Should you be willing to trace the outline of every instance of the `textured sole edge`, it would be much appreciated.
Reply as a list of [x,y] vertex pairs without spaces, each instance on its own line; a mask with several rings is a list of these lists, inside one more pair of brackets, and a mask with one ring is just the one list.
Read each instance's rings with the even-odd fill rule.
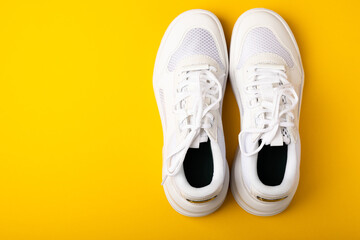
[[[242,176],[239,176],[240,180],[240,186],[236,185],[234,170],[235,172],[235,163],[234,163],[231,170],[231,179],[230,188],[233,196],[238,205],[247,212],[253,215],[260,216],[271,216],[276,215],[282,212],[287,208],[291,201],[293,197],[295,192],[294,193],[289,195],[289,203],[285,204],[281,203],[283,202],[278,202],[277,205],[281,205],[281,204],[285,205],[279,210],[270,212],[263,211],[259,211],[251,207],[242,199],[241,195],[238,190],[238,189],[242,189],[242,194],[247,194],[251,199],[252,197],[250,194],[246,189],[245,185],[244,185]],[[254,201],[258,201],[255,198]]]
[[225,200],[227,195],[229,185],[230,177],[229,168],[227,164],[226,165],[226,171],[225,180],[221,191],[217,198],[219,202],[214,202],[213,206],[208,210],[203,212],[192,212],[188,211],[183,208],[178,204],[176,202],[170,195],[166,187],[164,185],[164,188],[165,194],[170,204],[174,210],[181,214],[185,216],[192,217],[200,217],[208,215],[214,212],[220,208]]

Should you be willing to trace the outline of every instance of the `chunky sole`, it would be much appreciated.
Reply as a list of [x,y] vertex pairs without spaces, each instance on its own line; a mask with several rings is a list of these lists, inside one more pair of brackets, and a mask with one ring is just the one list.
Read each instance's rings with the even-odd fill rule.
[[[232,169],[231,183],[230,184],[231,191],[237,203],[247,212],[254,215],[261,216],[272,216],[280,213],[286,209],[290,203],[296,191],[296,189],[285,199],[278,202],[268,203],[263,202],[257,199],[252,195],[248,191],[244,184],[240,169],[241,160],[238,156],[240,153],[238,148],[235,158]],[[248,15],[258,11],[261,11],[269,13],[276,17],[285,27],[295,45],[298,55],[299,53],[301,66],[302,67],[302,65],[300,53],[296,40],[290,28],[284,19],[278,14],[270,10],[262,8],[257,8],[246,11],[244,14],[243,13],[237,21],[233,29],[230,49],[230,62],[234,64],[235,59],[234,55],[235,53],[231,51],[234,47],[233,44],[235,44],[235,35],[243,19]],[[236,88],[235,75],[235,68],[230,67],[230,79],[232,88],[238,105],[240,110],[240,116],[243,116],[241,104],[241,99],[239,93]],[[302,69],[302,78],[301,91],[299,99],[300,105],[299,110],[301,107],[301,103],[303,91],[304,83],[304,72],[303,67]],[[238,185],[236,184],[235,177],[235,172],[240,180]],[[235,171],[237,165],[239,165],[239,170]],[[299,180],[299,176],[297,176],[297,185]],[[267,210],[263,210],[265,206]],[[300,118],[300,112],[299,115]]]
[[214,212],[221,207],[226,197],[228,189],[230,176],[229,175],[229,168],[227,164],[226,165],[226,172],[224,184],[221,191],[214,200],[211,201],[206,203],[189,203],[190,204],[201,206],[201,205],[206,204],[206,208],[202,211],[198,212],[192,212],[187,210],[182,207],[173,199],[166,186],[164,184],[164,189],[166,197],[167,197],[168,201],[174,210],[175,210],[179,213],[185,216],[192,217],[200,217],[208,215]]
[[[231,191],[237,203],[241,207],[247,212],[254,215],[259,216],[272,216],[280,213],[286,209],[290,203],[297,189],[290,194],[289,194],[287,198],[278,202],[263,202],[257,199],[252,195],[249,192],[244,184],[243,179],[241,175],[241,171],[236,171],[235,169],[241,166],[241,159],[237,157],[238,161],[233,164],[232,171],[231,183],[230,185]],[[240,180],[238,185],[236,184],[235,177],[235,171]],[[237,150],[236,157],[239,153],[239,150]]]

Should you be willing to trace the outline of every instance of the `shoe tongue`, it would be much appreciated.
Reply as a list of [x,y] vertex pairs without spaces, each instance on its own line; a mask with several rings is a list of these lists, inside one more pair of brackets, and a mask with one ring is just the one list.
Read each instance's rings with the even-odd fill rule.
[[286,128],[279,128],[276,133],[270,144],[270,146],[283,146],[285,144],[289,144],[291,141],[291,137]]
[[277,132],[270,144],[270,146],[283,146],[284,142],[283,135],[281,132],[280,127],[277,131]]
[[[283,128],[279,127],[271,142],[270,141],[270,146],[283,146],[285,142],[285,144],[289,144],[290,142],[290,138],[291,138],[286,128]],[[263,101],[266,101],[270,103],[274,101],[273,97],[274,95],[274,87],[276,87],[277,83],[270,83],[268,84],[263,84],[258,86],[258,90],[260,91],[260,94]],[[263,117],[267,118],[267,115]]]
[[261,97],[263,100],[272,102],[274,94],[274,87],[272,83],[268,83],[270,84],[265,84],[258,86],[258,89],[260,92]]
[[[265,84],[259,86],[258,89],[260,92],[261,97],[263,100],[264,101],[272,102],[273,100],[273,84]],[[280,128],[279,128],[276,133],[270,144],[272,146],[282,146],[284,142],[283,135]],[[266,118],[267,118],[267,116],[263,116]],[[270,113],[267,113],[264,115],[268,114]]]
[[202,128],[198,136],[195,138],[190,146],[190,148],[199,148],[200,144],[200,143],[207,142],[208,140],[208,136],[206,132],[205,132]]

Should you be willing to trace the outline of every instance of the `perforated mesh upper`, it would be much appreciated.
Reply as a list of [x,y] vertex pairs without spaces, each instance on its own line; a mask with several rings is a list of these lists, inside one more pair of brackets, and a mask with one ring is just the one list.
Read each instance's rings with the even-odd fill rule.
[[292,59],[288,51],[284,48],[270,29],[263,27],[259,27],[251,30],[246,37],[242,50],[241,56],[238,64],[237,69],[241,68],[249,58],[256,54],[263,53],[271,53],[276,54],[283,58],[286,62],[289,67],[292,67],[294,64]]
[[168,64],[168,70],[171,71],[175,70],[176,67],[179,62],[186,57],[193,55],[205,55],[212,58],[219,64],[222,69],[224,69],[224,65],[222,64],[216,44],[214,39],[211,34],[207,30],[200,28],[195,28],[188,31],[181,45],[172,56]]

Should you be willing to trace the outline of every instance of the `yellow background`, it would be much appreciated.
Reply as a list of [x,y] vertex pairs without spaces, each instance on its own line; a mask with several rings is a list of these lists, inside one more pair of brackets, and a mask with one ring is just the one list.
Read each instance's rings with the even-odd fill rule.
[[[360,9],[358,1],[297,1],[279,0],[259,1],[219,0],[188,0],[176,1],[90,1],[26,2],[0,1],[0,239],[78,239],[301,239],[360,239],[360,203],[359,109]],[[176,213],[167,202],[161,184],[161,166],[162,130],[152,86],[152,73],[155,58],[160,41],[168,25],[181,12],[194,8],[202,8],[214,12],[222,22],[228,43],[234,23],[243,12],[253,7],[266,7],[278,12],[288,22],[296,37],[301,51],[305,72],[305,83],[300,128],[302,143],[301,181],[296,195],[290,207],[283,213],[273,217],[259,217],[248,214],[237,205],[230,192],[223,206],[215,214],[200,218],[189,218]],[[224,99],[224,123],[228,160],[231,165],[236,148],[239,129],[239,112],[229,84]]]

